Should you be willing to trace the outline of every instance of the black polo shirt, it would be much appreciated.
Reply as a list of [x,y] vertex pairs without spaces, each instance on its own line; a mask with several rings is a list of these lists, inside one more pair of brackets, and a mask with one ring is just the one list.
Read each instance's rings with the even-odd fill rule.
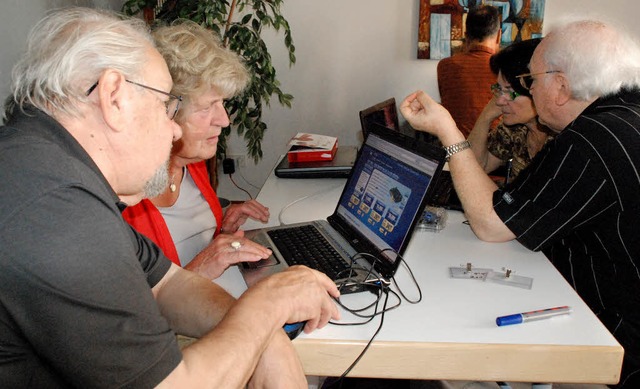
[[120,216],[122,204],[88,154],[60,124],[39,110],[32,109],[17,113],[7,125],[0,129],[0,224],[0,382],[7,387],[153,387],[166,377],[182,359],[174,334],[161,314],[150,289],[166,274],[171,264],[155,245],[134,231]]

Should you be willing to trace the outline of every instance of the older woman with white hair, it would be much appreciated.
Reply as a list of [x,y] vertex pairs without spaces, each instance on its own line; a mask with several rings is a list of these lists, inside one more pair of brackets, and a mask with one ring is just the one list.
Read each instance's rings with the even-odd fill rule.
[[267,248],[243,238],[244,233],[238,229],[249,217],[266,222],[269,217],[268,209],[255,200],[231,205],[224,214],[217,196],[210,184],[205,161],[215,155],[221,130],[230,124],[223,102],[241,92],[250,80],[249,74],[237,54],[225,48],[214,33],[192,22],[183,21],[173,25],[161,27],[152,32],[158,48],[167,63],[174,82],[172,94],[183,96],[182,106],[175,119],[184,132],[182,138],[174,142],[168,166],[170,183],[160,195],[143,201],[136,206],[127,208],[123,215],[129,223],[160,246],[168,257],[177,264],[213,279],[221,275],[229,266],[239,262],[256,261],[267,257],[272,253]]

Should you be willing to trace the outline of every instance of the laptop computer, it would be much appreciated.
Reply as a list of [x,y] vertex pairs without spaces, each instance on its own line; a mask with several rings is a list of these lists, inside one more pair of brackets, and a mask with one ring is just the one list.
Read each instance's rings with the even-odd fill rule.
[[460,200],[456,192],[450,172],[447,170],[443,170],[439,176],[438,180],[434,187],[431,197],[428,201],[428,205],[452,210],[463,211],[463,208]]
[[[344,294],[366,290],[370,283],[388,283],[400,264],[399,255],[403,254],[424,208],[433,186],[444,164],[445,152],[441,149],[389,130],[376,123],[372,128],[362,147],[333,214],[324,220],[246,231],[246,237],[272,249],[273,254],[270,258],[251,263],[241,263],[239,267],[245,281],[250,286],[265,277],[315,255],[323,249],[315,248],[307,252],[298,248],[284,247],[282,242],[308,229],[330,246],[332,253],[321,254],[321,260],[328,260],[337,270],[325,271],[336,283]],[[318,268],[320,263],[313,263],[310,267]]]
[[367,137],[370,127],[374,124],[382,125],[382,126],[394,131],[399,132],[400,128],[397,111],[395,98],[390,98],[364,109],[359,112],[363,138]]
[[277,177],[284,178],[344,178],[348,177],[355,162],[357,155],[357,148],[354,146],[338,146],[335,157],[330,161],[296,162],[289,162],[286,155],[281,159],[274,172]]
[[[381,125],[391,131],[400,132],[401,130],[399,124],[395,98],[390,98],[359,112],[362,134],[365,139],[371,127],[376,125]],[[443,170],[439,176],[438,181],[432,191],[431,197],[428,201],[428,205],[438,207],[454,210],[463,211],[461,203],[454,188],[452,178],[449,171]],[[432,138],[425,136],[422,140],[430,143],[434,143]],[[416,138],[421,138],[417,135]]]

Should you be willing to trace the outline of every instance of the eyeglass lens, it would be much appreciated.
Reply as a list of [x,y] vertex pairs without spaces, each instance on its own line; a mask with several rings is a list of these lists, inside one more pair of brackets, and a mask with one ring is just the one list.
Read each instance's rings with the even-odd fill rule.
[[533,79],[531,75],[523,75],[519,77],[519,80],[522,87],[528,90],[531,88],[533,81]]
[[530,90],[532,86],[532,84],[534,80],[532,76],[539,75],[545,75],[555,73],[561,73],[561,71],[557,70],[547,70],[549,71],[534,73],[529,73],[520,75],[515,78],[518,78],[522,87],[528,89],[526,90]]
[[170,120],[173,120],[176,116],[179,110],[180,106],[180,99],[176,97],[172,96],[165,103],[167,116],[168,116]]
[[496,98],[498,98],[504,95],[507,99],[507,100],[511,101],[516,100],[514,99],[520,95],[516,92],[512,90],[507,89],[503,89],[500,85],[501,84],[496,83],[491,86],[491,91]]
[[170,120],[174,119],[179,109],[180,103],[183,97],[174,95],[170,93],[139,83],[130,80],[126,80],[126,82],[136,85],[148,90],[162,94],[169,97],[168,101],[163,101],[166,109],[166,113]]

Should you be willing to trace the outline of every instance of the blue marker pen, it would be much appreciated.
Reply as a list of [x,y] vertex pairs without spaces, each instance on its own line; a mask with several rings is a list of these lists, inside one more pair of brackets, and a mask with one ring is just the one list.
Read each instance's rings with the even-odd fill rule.
[[571,313],[571,309],[568,305],[546,309],[527,312],[504,316],[496,318],[496,325],[501,326],[524,323],[530,321],[541,320],[560,315],[567,314]]

